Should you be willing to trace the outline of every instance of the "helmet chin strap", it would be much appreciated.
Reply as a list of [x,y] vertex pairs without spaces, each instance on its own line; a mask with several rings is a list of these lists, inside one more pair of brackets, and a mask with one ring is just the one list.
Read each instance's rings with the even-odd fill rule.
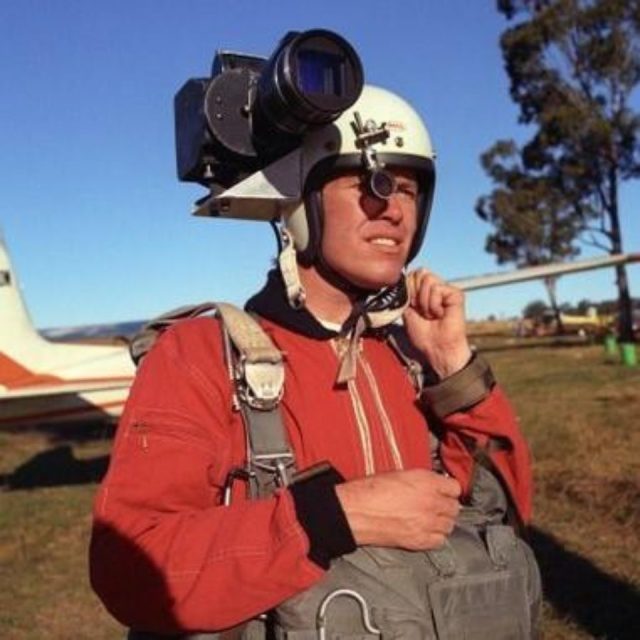
[[306,299],[306,292],[300,280],[293,238],[291,234],[284,225],[281,224],[276,226],[276,231],[278,235],[280,247],[278,258],[279,269],[285,286],[286,294],[290,306],[294,309],[299,309],[304,308]]
[[351,296],[357,300],[366,299],[371,293],[371,291],[358,286],[354,284],[331,267],[325,260],[320,251],[314,264],[319,275],[326,281],[333,286]]
[[[298,309],[305,307],[306,293],[299,276],[298,264],[294,242],[291,232],[283,224],[276,226],[280,249],[278,257],[279,268],[285,285],[287,297],[291,308]],[[371,295],[371,292],[355,285],[338,273],[328,265],[321,254],[319,254],[314,265],[320,276],[332,285],[359,300]]]

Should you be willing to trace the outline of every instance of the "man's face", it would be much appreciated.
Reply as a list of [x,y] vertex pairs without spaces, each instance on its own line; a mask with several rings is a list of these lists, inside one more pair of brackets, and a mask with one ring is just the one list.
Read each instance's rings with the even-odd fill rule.
[[392,171],[396,179],[396,191],[389,200],[380,200],[370,195],[362,181],[361,171],[348,172],[327,182],[322,189],[324,216],[322,240],[322,254],[328,266],[355,285],[365,289],[374,290],[395,284],[399,279],[407,258],[417,226],[417,208],[418,184],[414,171],[397,169]]

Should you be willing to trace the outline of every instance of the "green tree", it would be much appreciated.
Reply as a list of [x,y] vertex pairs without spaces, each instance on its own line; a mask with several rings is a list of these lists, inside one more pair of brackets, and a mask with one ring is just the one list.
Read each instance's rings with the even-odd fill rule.
[[[482,156],[482,163],[495,185],[492,193],[479,199],[475,211],[495,226],[495,232],[488,236],[487,249],[496,254],[498,261],[512,261],[518,264],[538,264],[575,255],[580,241],[615,254],[623,251],[618,192],[620,182],[640,176],[640,116],[632,109],[631,98],[640,81],[640,0],[497,0],[498,10],[513,24],[501,37],[502,54],[510,81],[510,93],[520,112],[520,122],[531,127],[532,138],[519,148],[513,141],[499,141]],[[633,340],[631,302],[625,266],[616,266],[622,340]]]
[[528,303],[524,308],[522,312],[523,317],[534,320],[541,318],[548,309],[549,308],[545,302],[541,300],[535,300]]
[[[579,253],[573,243],[579,231],[571,203],[562,190],[558,189],[547,176],[528,173],[521,157],[521,153],[513,141],[499,141],[481,157],[482,166],[498,186],[491,195],[479,198],[475,210],[481,218],[492,223],[495,231],[488,235],[485,248],[495,255],[499,264],[510,262],[518,266],[539,265],[560,261]],[[564,328],[555,293],[556,278],[545,278],[544,282],[559,332],[563,334]]]
[[597,309],[597,304],[588,299],[581,299],[576,306],[576,313],[580,315],[586,315],[592,307]]

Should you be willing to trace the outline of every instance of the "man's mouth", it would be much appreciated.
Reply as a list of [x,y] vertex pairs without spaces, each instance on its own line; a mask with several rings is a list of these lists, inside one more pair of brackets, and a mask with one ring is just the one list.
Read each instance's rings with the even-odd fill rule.
[[398,239],[387,237],[373,237],[368,241],[372,244],[388,247],[397,247],[400,243]]

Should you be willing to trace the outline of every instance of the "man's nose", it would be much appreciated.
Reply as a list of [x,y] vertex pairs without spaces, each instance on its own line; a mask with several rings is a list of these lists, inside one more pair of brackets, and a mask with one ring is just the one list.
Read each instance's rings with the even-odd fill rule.
[[395,192],[387,199],[381,200],[381,210],[378,217],[385,219],[397,224],[402,220],[404,214],[397,191]]
[[367,196],[364,205],[366,211],[370,218],[383,219],[389,220],[395,224],[401,222],[404,214],[397,191],[395,192],[387,199],[380,198],[373,196]]

